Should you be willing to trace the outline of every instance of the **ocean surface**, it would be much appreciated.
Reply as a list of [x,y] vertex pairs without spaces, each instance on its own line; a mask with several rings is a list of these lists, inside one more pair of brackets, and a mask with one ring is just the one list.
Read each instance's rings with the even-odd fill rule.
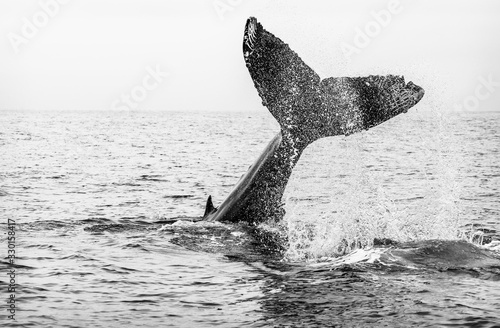
[[247,226],[189,221],[189,217],[201,217],[209,194],[218,206],[280,128],[270,114],[262,112],[233,113],[197,112],[0,112],[0,255],[0,327],[500,327],[500,113],[444,114],[412,110],[368,131],[347,137],[341,136],[319,140],[306,149],[293,173],[284,196],[286,216],[281,226],[265,225],[260,228],[269,232],[285,231],[289,242],[280,253],[256,239]]

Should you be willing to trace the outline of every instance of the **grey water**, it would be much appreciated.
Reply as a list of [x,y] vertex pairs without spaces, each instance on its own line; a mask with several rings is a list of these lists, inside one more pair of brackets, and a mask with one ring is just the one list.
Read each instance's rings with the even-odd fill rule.
[[[201,216],[209,194],[218,205],[279,129],[273,118],[265,112],[27,112],[0,111],[0,252],[1,327],[452,327],[500,327],[500,116],[499,112],[448,114],[412,110],[368,131],[347,137],[335,137],[317,141],[306,150],[291,178],[284,197],[289,245],[280,255],[262,246],[243,226],[214,223],[168,222],[168,218]],[[8,273],[13,267],[16,272],[16,320],[8,319]],[[8,219],[15,223],[15,266],[8,263]],[[373,239],[389,238],[402,246],[376,246]]]

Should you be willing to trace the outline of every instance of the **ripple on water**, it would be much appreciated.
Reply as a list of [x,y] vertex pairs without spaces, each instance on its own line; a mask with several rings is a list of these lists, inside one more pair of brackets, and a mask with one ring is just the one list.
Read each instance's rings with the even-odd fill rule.
[[[301,326],[306,327],[345,326],[493,326],[499,322],[498,267],[491,266],[486,270],[449,270],[441,257],[434,267],[415,270],[363,263],[316,267],[301,261],[294,264],[266,254],[248,235],[247,230],[232,226],[197,227],[167,225],[172,217],[200,217],[208,194],[219,204],[278,130],[270,114],[206,113],[19,113],[2,115],[6,123],[2,132],[2,152],[10,156],[0,156],[2,184],[0,214],[17,220],[19,320],[13,327],[156,327],[170,325],[176,327],[216,326],[236,327]],[[455,228],[455,221],[464,219],[496,241],[498,237],[500,206],[498,194],[498,116],[474,115],[458,119],[409,113],[403,118],[350,138],[332,138],[317,142],[305,151],[287,190],[287,213],[295,222],[306,226],[296,244],[318,259],[346,240],[348,246],[382,237],[416,239]],[[9,267],[5,260],[0,261],[1,270]]]

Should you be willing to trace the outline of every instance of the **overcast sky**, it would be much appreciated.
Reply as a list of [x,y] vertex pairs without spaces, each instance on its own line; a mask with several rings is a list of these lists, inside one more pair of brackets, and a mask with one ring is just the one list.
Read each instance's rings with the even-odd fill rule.
[[0,0],[0,109],[69,110],[79,109],[92,110],[140,109],[149,110],[262,110],[262,105],[244,63],[242,52],[242,37],[246,18],[254,15],[266,29],[286,42],[322,77],[399,74],[423,87],[427,93],[419,108],[445,111],[500,110],[500,0],[420,0],[416,1],[366,0],[145,0]]

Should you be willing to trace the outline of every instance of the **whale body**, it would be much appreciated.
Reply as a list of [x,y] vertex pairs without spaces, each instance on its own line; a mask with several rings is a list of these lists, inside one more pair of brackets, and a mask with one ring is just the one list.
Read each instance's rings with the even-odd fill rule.
[[371,128],[407,111],[421,100],[425,90],[411,82],[405,83],[404,77],[391,75],[383,76],[373,75],[366,77],[345,77],[321,79],[287,44],[266,30],[255,18],[251,17],[246,22],[243,40],[243,53],[245,62],[251,77],[262,101],[280,125],[280,131],[270,142],[261,155],[253,164],[218,208],[214,207],[210,195],[207,202],[203,220],[227,222],[246,222],[252,225],[268,220],[281,220],[284,215],[282,197],[289,178],[304,149],[313,142],[321,138],[340,135],[348,135]]

